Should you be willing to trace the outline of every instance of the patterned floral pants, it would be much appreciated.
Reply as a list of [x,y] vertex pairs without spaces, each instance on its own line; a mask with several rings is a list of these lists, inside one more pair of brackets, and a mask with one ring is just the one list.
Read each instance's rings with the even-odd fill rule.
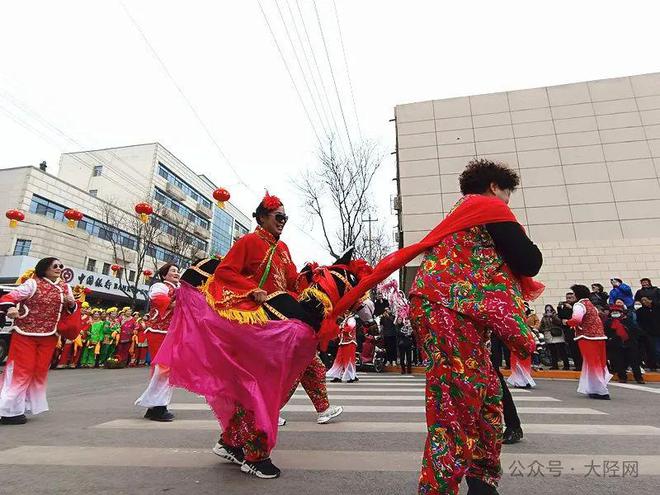
[[300,383],[309,397],[318,413],[322,412],[328,409],[330,405],[329,403],[326,382],[326,370],[325,366],[317,354],[312,361],[307,367],[291,389],[285,403],[286,404],[294,393]]
[[426,371],[426,405],[427,435],[418,490],[419,495],[458,494],[460,481],[464,476],[480,479],[496,487],[501,475],[500,456],[502,436],[502,421],[501,390],[499,380],[492,368],[486,343],[488,338],[484,329],[477,326],[473,321],[461,314],[414,297],[411,302],[411,317],[419,342],[423,344],[430,361]]
[[254,462],[268,458],[270,453],[267,447],[267,438],[266,433],[256,428],[253,412],[244,409],[240,404],[236,404],[236,408],[227,428],[223,432],[221,438],[223,443],[234,448],[242,448],[247,461]]

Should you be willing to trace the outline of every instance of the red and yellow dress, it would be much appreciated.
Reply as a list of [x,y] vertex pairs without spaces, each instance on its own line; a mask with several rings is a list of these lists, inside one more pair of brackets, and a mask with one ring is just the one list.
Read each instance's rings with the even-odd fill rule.
[[46,395],[47,376],[54,350],[58,341],[57,326],[64,311],[75,311],[75,305],[71,308],[65,308],[65,298],[67,294],[73,297],[71,288],[60,279],[54,282],[46,278],[33,276],[0,299],[0,305],[4,310],[17,304],[20,315],[14,322],[13,333],[2,388],[0,392],[0,416],[7,417],[18,416],[28,412],[36,414],[49,410]]
[[249,233],[238,239],[218,266],[214,274],[208,280],[203,290],[206,294],[208,302],[222,317],[241,323],[264,323],[268,320],[264,309],[251,298],[251,294],[258,289],[265,290],[270,298],[284,291],[296,296],[296,288],[297,270],[293,262],[287,245],[262,228],[258,226],[253,233]]

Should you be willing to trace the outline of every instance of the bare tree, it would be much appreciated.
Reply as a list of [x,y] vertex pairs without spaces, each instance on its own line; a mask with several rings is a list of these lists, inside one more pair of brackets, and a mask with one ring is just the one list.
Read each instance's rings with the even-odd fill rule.
[[313,217],[319,220],[328,251],[332,256],[337,257],[345,250],[352,246],[356,246],[364,243],[363,239],[367,232],[362,218],[375,210],[370,194],[370,190],[374,176],[381,164],[382,156],[374,143],[364,142],[353,148],[354,152],[347,154],[338,149],[334,139],[329,137],[326,145],[318,150],[319,162],[317,166],[304,172],[301,178],[293,182],[303,196],[304,205]]
[[365,231],[358,239],[355,246],[355,252],[356,256],[365,260],[372,266],[376,264],[383,258],[392,251],[394,246],[382,225],[380,225],[371,231],[371,236]]
[[[153,255],[155,247],[163,235],[158,223],[154,218],[160,211],[159,205],[154,207],[154,215],[144,224],[138,216],[116,206],[116,202],[104,203],[102,210],[102,221],[106,224],[99,236],[111,244],[115,261],[122,264],[123,269],[116,274],[119,280],[118,287],[128,298],[133,309],[137,304],[141,294],[145,300],[147,297],[145,291],[139,287],[140,276],[146,268],[156,268],[156,261]],[[130,263],[135,267],[135,275],[131,281],[130,270],[126,265]]]

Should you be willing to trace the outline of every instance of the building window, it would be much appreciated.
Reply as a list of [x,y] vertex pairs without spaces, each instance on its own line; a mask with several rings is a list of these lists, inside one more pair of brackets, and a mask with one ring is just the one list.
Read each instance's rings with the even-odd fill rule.
[[86,270],[94,272],[95,270],[96,272],[96,260],[89,258],[88,257],[86,268]]
[[180,178],[170,170],[166,166],[159,162],[158,167],[158,174],[168,182],[173,184],[183,191],[188,196],[195,201],[199,202],[207,208],[211,208],[212,204],[210,200],[206,198],[191,186]]
[[93,176],[96,177],[97,177],[102,175],[103,167],[102,165],[95,165],[93,171]]
[[14,256],[27,256],[29,253],[31,245],[31,240],[25,239],[17,239],[14,251]]
[[202,217],[182,203],[171,198],[158,188],[156,188],[154,194],[154,199],[162,205],[175,211],[189,220],[193,223],[202,227],[208,230],[210,225],[208,220]]
[[92,189],[94,190],[89,190],[89,194],[94,197],[97,197],[98,193],[98,190],[96,189]]
[[111,264],[107,263],[104,263],[103,265],[102,274],[104,275],[108,275],[110,274]]
[[135,270],[130,270],[129,273],[128,279],[130,282],[134,282],[135,280],[136,273]]

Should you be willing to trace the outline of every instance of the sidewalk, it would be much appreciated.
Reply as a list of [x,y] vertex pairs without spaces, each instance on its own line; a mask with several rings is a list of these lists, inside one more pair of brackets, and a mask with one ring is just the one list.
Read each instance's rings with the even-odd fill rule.
[[[552,370],[542,370],[540,371],[532,371],[532,377],[535,378],[558,379],[579,379],[580,372],[574,371]],[[651,383],[660,383],[660,372],[647,372],[643,375],[646,382]],[[385,373],[400,373],[400,367],[388,366],[385,369]],[[422,367],[412,367],[412,373],[418,375],[423,375],[426,370]],[[512,371],[505,369],[501,369],[503,375],[508,377]],[[629,383],[636,383],[631,373],[628,373],[628,377]],[[613,378],[612,381],[616,382],[617,378]]]

